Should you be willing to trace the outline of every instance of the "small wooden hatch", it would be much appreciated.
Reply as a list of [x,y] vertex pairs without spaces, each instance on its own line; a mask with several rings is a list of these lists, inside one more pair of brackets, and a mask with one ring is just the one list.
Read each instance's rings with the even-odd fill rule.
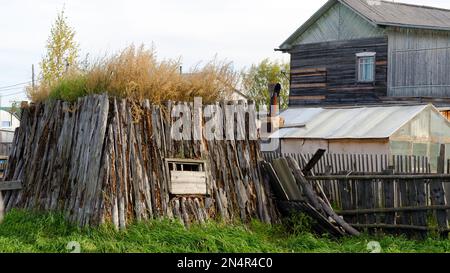
[[208,179],[206,161],[199,160],[183,159],[166,159],[166,166],[169,173],[170,181],[170,193],[174,195],[208,195],[207,185]]

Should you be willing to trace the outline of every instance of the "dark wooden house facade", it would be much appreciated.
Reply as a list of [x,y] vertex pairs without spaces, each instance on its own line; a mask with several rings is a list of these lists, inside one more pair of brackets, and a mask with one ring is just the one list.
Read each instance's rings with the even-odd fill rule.
[[369,0],[330,0],[315,14],[280,46],[280,50],[291,54],[291,78],[290,105],[343,105],[417,102],[435,102],[437,106],[450,106],[450,10],[399,3]]

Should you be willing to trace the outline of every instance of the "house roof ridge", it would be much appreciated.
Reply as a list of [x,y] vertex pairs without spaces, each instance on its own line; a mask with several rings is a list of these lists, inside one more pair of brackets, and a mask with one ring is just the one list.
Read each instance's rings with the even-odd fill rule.
[[[398,5],[408,6],[412,7],[429,9],[450,12],[450,9],[448,9],[437,7],[425,5],[421,5],[409,3],[401,2],[395,2],[383,0],[378,0],[378,1],[389,4]],[[377,0],[372,0],[375,1]],[[363,1],[365,0],[361,0]]]

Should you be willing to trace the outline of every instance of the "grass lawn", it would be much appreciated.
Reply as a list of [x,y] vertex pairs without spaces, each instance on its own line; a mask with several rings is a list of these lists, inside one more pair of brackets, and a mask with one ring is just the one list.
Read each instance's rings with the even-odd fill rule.
[[339,240],[314,235],[309,232],[308,221],[301,217],[289,221],[290,225],[283,225],[269,226],[255,221],[247,226],[237,224],[233,225],[216,223],[210,223],[203,226],[194,226],[187,230],[180,223],[168,220],[156,221],[135,224],[125,231],[117,231],[111,227],[104,226],[99,228],[81,229],[66,222],[62,216],[53,214],[39,214],[21,211],[13,211],[6,215],[4,221],[0,226],[0,252],[56,252],[65,253],[70,252],[67,248],[68,243],[74,241],[79,243],[81,247],[81,252],[121,252],[170,253],[174,252],[227,253],[241,252],[254,253],[266,252],[285,253],[368,253],[367,244],[371,241],[378,241],[381,245],[383,253],[433,253],[450,252],[450,240],[445,240],[434,238],[429,238],[423,241],[415,241],[400,237],[389,236],[377,238],[365,235],[359,238],[346,238]]

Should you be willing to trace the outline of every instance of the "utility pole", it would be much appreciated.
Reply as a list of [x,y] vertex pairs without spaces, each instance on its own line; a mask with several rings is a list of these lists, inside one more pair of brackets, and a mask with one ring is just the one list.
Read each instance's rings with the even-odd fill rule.
[[35,88],[35,77],[34,64],[32,64],[32,89],[34,92]]

